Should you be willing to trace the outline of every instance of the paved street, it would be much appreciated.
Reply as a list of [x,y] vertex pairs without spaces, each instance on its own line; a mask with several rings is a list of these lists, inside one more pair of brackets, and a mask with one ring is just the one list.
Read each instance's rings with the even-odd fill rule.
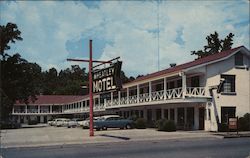
[[171,140],[145,141],[131,142],[101,143],[97,144],[73,145],[55,146],[47,147],[25,148],[16,148],[2,149],[3,157],[6,158],[84,158],[82,157],[91,158],[133,158],[164,158],[168,157],[175,158],[183,157],[188,158],[245,158],[249,157],[250,151],[250,138],[219,139],[213,138],[197,138],[195,139]]
[[18,147],[35,147],[56,145],[75,144],[87,144],[91,143],[112,142],[137,141],[152,140],[169,140],[173,139],[194,138],[221,138],[220,136],[216,136],[208,132],[202,131],[187,131],[165,132],[160,132],[153,129],[134,129],[130,130],[110,129],[106,131],[95,131],[95,137],[89,138],[89,130],[85,129],[77,128],[55,127],[43,127],[39,128],[24,128],[12,130],[2,130],[1,133],[2,137],[1,138],[1,148]]

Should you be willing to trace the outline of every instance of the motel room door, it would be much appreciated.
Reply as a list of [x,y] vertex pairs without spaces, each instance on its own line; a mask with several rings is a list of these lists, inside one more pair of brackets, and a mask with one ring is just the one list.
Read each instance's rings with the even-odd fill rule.
[[205,119],[204,121],[205,108],[204,107],[200,107],[199,110],[199,130],[204,130],[204,123]]

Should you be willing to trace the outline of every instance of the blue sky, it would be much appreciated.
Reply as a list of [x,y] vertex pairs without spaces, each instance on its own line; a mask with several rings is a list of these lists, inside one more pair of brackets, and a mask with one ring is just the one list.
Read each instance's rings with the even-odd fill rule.
[[[16,23],[22,33],[23,40],[14,44],[9,52],[19,53],[26,59],[31,62],[37,62],[45,71],[54,66],[57,70],[64,69],[78,63],[67,62],[65,58],[88,58],[88,43],[89,39],[93,40],[94,59],[107,60],[119,56],[123,62],[123,69],[127,75],[147,74],[158,70],[157,59],[157,52],[158,48],[157,37],[158,28],[157,21],[157,14],[159,14],[159,33],[160,69],[168,68],[170,63],[175,63],[180,64],[194,59],[196,57],[190,55],[190,51],[201,49],[206,42],[205,37],[216,30],[222,39],[231,32],[235,34],[233,47],[244,45],[249,49],[250,48],[249,39],[250,34],[249,31],[249,0],[213,1],[161,1],[157,10],[157,1],[99,1],[15,1],[11,2],[3,1],[0,2],[0,24],[5,26],[7,22]],[[87,67],[87,64],[81,64],[82,67]]]

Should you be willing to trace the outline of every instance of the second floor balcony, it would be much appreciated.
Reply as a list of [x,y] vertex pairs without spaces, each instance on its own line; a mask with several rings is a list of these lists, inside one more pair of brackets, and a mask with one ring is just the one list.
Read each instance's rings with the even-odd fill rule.
[[193,99],[207,98],[207,96],[205,94],[205,88],[203,87],[187,87],[184,91],[184,89],[180,87],[181,88],[168,89],[166,90],[154,91],[150,93],[146,93],[123,97],[106,100],[106,108],[113,108],[121,106],[132,105],[141,105],[148,104],[153,103],[151,104],[163,103],[167,103],[172,101],[177,102],[178,102],[178,99],[182,99],[182,101],[189,100],[187,99],[193,98]]

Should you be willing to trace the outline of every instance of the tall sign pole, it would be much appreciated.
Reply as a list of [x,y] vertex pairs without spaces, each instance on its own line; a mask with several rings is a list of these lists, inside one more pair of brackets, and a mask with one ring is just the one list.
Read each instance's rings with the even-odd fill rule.
[[89,113],[89,133],[90,137],[94,136],[93,123],[93,98],[92,83],[93,85],[92,76],[92,65],[93,67],[92,62],[92,40],[90,40],[89,43],[89,50],[90,48],[89,53],[89,100],[90,98],[89,102],[90,104],[89,108],[90,106]]
[[[97,67],[101,65],[109,63],[110,65],[114,60],[118,60],[120,57],[115,58],[108,61],[93,60],[92,57],[92,40],[90,40],[89,43],[89,60],[81,59],[67,59],[67,61],[85,62],[88,62],[89,64],[89,108],[90,106],[89,113],[89,135],[90,137],[94,136],[93,119],[93,80],[92,76],[93,68]],[[108,85],[111,90],[110,85],[113,85],[113,79],[111,83],[111,79],[108,73],[107,79],[103,79],[107,82]],[[112,75],[116,74],[120,74],[120,70],[118,71],[110,71],[113,73],[111,73]],[[100,64],[93,67],[93,62],[97,63],[101,63]],[[120,62],[118,68],[119,69],[121,65],[121,63]],[[112,70],[115,70],[111,68],[109,68]]]

